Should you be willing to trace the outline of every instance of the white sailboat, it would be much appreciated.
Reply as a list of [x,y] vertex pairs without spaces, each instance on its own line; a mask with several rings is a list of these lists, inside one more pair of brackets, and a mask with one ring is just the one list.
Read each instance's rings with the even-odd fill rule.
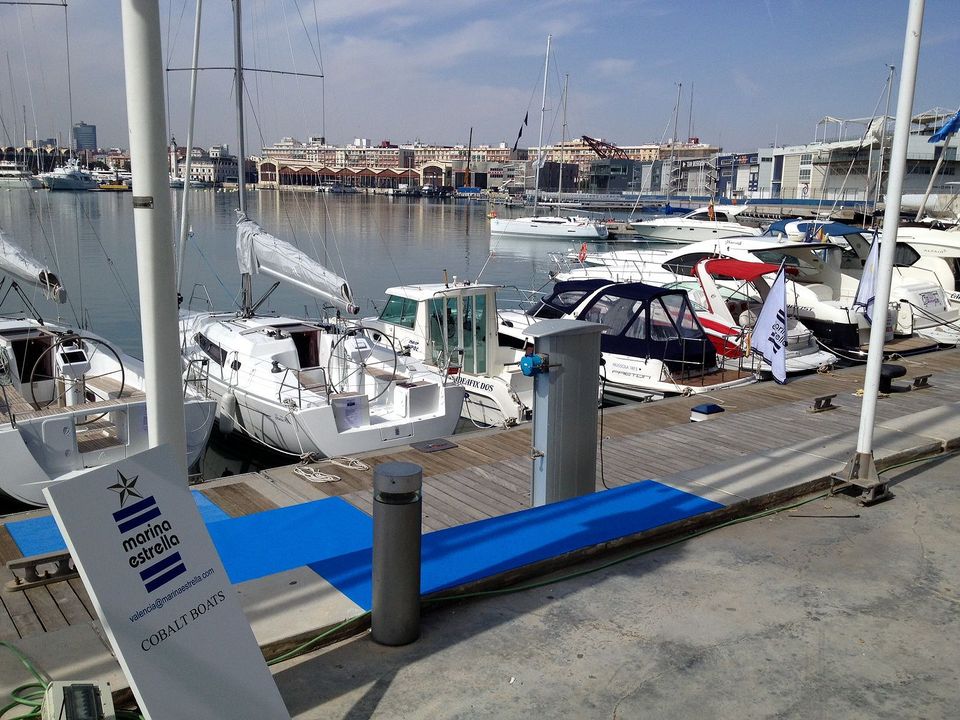
[[[98,466],[148,449],[148,433],[143,363],[96,334],[42,321],[16,281],[11,279],[7,291],[17,292],[34,317],[22,313],[0,316],[0,455],[4,462],[4,472],[0,474],[0,492],[25,504],[45,506],[42,488]],[[39,288],[48,300],[64,303],[67,295],[55,274],[0,233],[0,269],[8,276],[0,280],[1,289],[10,277]],[[215,403],[184,387],[187,465],[194,465],[202,456],[214,421]]]
[[491,218],[490,225],[491,238],[498,238],[504,236],[549,239],[566,239],[579,242],[587,242],[605,240],[609,235],[605,224],[584,216],[537,216],[540,179],[540,172],[545,160],[543,152],[543,130],[551,37],[548,35],[544,76],[538,147],[540,155],[536,163],[536,173],[533,216],[514,218]]
[[[256,312],[280,281],[289,282],[301,290],[328,301],[351,314],[357,313],[347,281],[286,242],[268,233],[246,216],[244,172],[238,178],[237,258],[242,279],[243,299],[241,312],[180,312],[180,337],[186,384],[201,387],[218,401],[218,419],[221,431],[235,430],[274,449],[291,454],[337,456],[452,435],[458,421],[465,391],[442,376],[406,366],[394,350],[373,344],[364,335],[363,328],[335,319],[325,322],[282,316],[260,316]],[[243,72],[238,1],[235,5],[235,50],[238,106],[239,158],[245,158],[242,98]],[[252,275],[262,272],[279,280],[259,301],[253,302]]]

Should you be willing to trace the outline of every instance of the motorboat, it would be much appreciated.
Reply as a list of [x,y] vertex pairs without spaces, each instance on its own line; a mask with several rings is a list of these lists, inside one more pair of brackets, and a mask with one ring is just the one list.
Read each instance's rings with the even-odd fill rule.
[[633,221],[629,223],[639,238],[646,241],[684,243],[690,243],[728,237],[760,235],[761,229],[742,224],[735,218],[748,207],[743,205],[712,205],[699,208],[679,218],[657,218]]
[[375,342],[397,348],[412,362],[449,378],[466,391],[461,415],[478,425],[508,427],[531,419],[533,379],[523,375],[518,365],[525,343],[498,333],[497,294],[500,286],[455,280],[451,282],[406,285],[388,288],[385,304],[377,317],[365,318],[362,322]]
[[[686,245],[675,249],[645,249],[586,254],[583,259],[553,256],[561,264],[554,276],[557,280],[603,278],[623,282],[646,282],[657,286],[693,279],[693,268],[704,258],[723,257],[778,265],[782,262],[796,271],[786,279],[788,313],[796,316],[813,331],[823,345],[850,358],[865,357],[870,323],[854,302],[870,244],[869,234],[860,229],[833,223],[823,241],[816,241],[817,233],[786,234],[769,230],[762,236],[725,238]],[[888,315],[887,337],[909,338],[915,334],[930,341],[897,351],[908,352],[931,349],[938,344],[957,344],[960,312],[950,303],[940,279],[951,276],[945,263],[934,258],[922,258],[908,246],[898,244]],[[844,240],[845,245],[830,240]]]
[[[766,374],[771,372],[770,365],[758,355],[751,353],[752,332],[758,316],[771,288],[771,277],[778,272],[779,266],[767,263],[727,259],[707,259],[699,262],[694,268],[695,280],[672,283],[668,287],[685,289],[703,327],[714,344],[718,355],[733,359],[749,357],[758,363],[758,369]],[[788,316],[785,361],[786,373],[793,374],[828,368],[837,362],[837,356],[820,346],[814,334],[797,318]],[[721,276],[727,284],[716,282]],[[788,268],[788,275],[794,268]]]
[[[217,420],[222,433],[238,432],[274,450],[299,456],[316,455],[331,457],[397,446],[454,434],[465,391],[445,376],[409,365],[395,350],[369,341],[362,326],[337,319],[327,322],[255,313],[279,282],[258,301],[238,312],[181,310],[180,332],[185,384],[201,388],[217,402]],[[354,311],[348,283],[285,241],[266,233],[253,221],[240,214],[237,231],[237,253],[242,275],[263,273],[321,297],[338,302],[345,310]]]
[[500,333],[514,337],[518,343],[526,342],[525,329],[540,320],[563,318],[595,322],[606,326],[601,336],[601,390],[606,399],[653,400],[669,395],[692,395],[750,384],[757,380],[757,375],[735,360],[719,357],[714,345],[696,315],[685,290],[660,287],[639,283],[621,283],[599,279],[555,283],[552,292],[526,311],[501,311]]
[[[40,289],[46,299],[61,303],[66,301],[66,294],[56,275],[1,235],[0,268],[8,275],[0,280],[0,287],[11,277],[8,289],[16,292],[33,316],[20,312],[0,317],[0,454],[6,466],[0,476],[0,492],[16,500],[34,506],[45,506],[42,488],[148,448],[147,413],[143,364],[101,336],[43,321],[17,281],[23,281]],[[187,466],[197,465],[204,451],[214,422],[215,404],[188,386],[170,389],[184,394]]]
[[507,236],[550,239],[550,240],[565,239],[582,242],[601,241],[608,237],[608,231],[605,223],[582,216],[554,216],[542,215],[516,218],[491,218],[490,223],[491,237]]
[[84,191],[96,189],[99,185],[97,179],[87,171],[81,168],[77,159],[71,158],[63,165],[47,173],[43,173],[38,176],[44,186],[51,190],[78,191]]
[[0,188],[7,189],[38,189],[43,187],[43,183],[39,179],[17,162],[6,160],[0,160]]

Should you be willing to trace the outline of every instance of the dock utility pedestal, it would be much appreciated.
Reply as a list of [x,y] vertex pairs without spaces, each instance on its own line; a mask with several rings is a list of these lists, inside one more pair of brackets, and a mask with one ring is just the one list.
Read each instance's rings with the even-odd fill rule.
[[537,322],[527,328],[524,335],[534,341],[534,354],[542,359],[541,363],[527,363],[533,368],[534,388],[532,443],[532,506],[538,506],[594,492],[596,482],[597,416],[600,357],[600,335],[606,326],[582,321],[558,319]]

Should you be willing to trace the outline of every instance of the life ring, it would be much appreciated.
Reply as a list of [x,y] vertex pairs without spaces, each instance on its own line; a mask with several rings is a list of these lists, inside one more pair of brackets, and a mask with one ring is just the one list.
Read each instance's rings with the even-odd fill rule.
[[582,264],[585,260],[587,255],[587,246],[586,242],[583,242],[580,247],[578,255],[578,259]]

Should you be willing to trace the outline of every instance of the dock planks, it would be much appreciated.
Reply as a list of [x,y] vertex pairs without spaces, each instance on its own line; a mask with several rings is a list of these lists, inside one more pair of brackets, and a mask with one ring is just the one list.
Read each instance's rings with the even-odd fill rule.
[[[783,387],[770,382],[692,396],[604,409],[598,420],[602,454],[598,461],[597,488],[614,487],[642,479],[665,477],[762,450],[855,432],[859,419],[864,368],[860,366],[795,378]],[[369,515],[372,511],[372,478],[375,465],[392,461],[414,462],[424,468],[423,529],[428,532],[524,509],[530,503],[531,433],[529,425],[505,430],[490,430],[453,436],[454,448],[427,453],[408,447],[359,455],[359,467],[323,460],[308,466],[339,478],[330,482],[310,482],[296,473],[294,465],[204,482],[198,489],[228,514],[234,517],[336,495]],[[20,592],[0,592],[0,639],[12,641],[58,628],[90,622],[96,616],[81,582],[76,578]],[[893,393],[877,402],[877,423],[960,400],[960,350],[955,349],[897,360],[907,367],[907,375],[894,385],[905,388],[915,375],[931,374],[929,389]],[[0,518],[0,581],[12,578],[5,561],[21,556]],[[715,403],[723,406],[725,422],[689,422],[691,407],[703,403]],[[815,397],[836,393],[833,411],[809,413]]]

